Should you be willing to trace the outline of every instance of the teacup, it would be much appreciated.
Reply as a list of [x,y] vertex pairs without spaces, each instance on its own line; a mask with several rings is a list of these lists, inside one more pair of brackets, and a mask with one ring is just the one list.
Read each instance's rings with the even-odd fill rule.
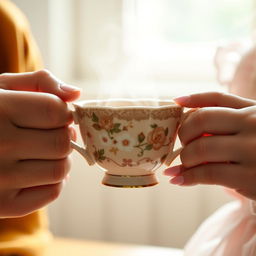
[[183,108],[170,100],[157,100],[145,99],[139,100],[115,99],[109,100],[94,100],[82,101],[74,104],[75,111],[73,113],[75,123],[79,125],[80,131],[85,147],[85,149],[72,141],[71,146],[83,155],[89,165],[97,165],[106,172],[101,183],[105,185],[117,187],[144,187],[156,185],[158,181],[154,172],[164,164],[168,166],[180,152],[180,149],[173,151],[178,129],[183,115]]

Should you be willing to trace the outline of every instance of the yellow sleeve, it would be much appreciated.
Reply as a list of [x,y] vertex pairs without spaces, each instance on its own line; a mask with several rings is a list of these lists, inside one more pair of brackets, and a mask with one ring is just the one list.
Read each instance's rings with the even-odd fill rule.
[[[40,53],[30,31],[28,22],[25,17],[17,7],[8,0],[0,0],[0,73],[9,72],[13,73],[33,71],[42,68],[42,63]],[[0,219],[0,255],[5,255],[40,256],[44,254],[44,249],[51,240],[51,235],[48,229],[48,225],[46,212],[41,210],[20,218]]]
[[21,11],[11,2],[7,0],[1,0],[0,3],[0,64],[0,73],[9,72],[13,73],[20,72],[27,72],[37,70],[42,68],[42,63],[40,53],[33,37],[30,31],[29,25],[27,20]]
[[0,219],[0,255],[6,255],[29,256],[39,256],[44,255],[45,250],[51,241],[52,237],[48,229],[48,225],[46,213],[43,209],[35,212],[24,217],[8,219]]

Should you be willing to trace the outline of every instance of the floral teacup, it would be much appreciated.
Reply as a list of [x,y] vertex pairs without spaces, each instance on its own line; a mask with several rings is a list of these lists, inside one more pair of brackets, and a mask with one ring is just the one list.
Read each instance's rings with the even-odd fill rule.
[[75,123],[79,125],[85,148],[80,146],[74,142],[71,142],[73,148],[80,152],[87,161],[89,165],[97,164],[105,173],[102,183],[109,186],[120,187],[143,187],[156,185],[158,183],[155,171],[164,164],[169,165],[172,161],[181,151],[173,151],[178,128],[183,114],[183,108],[179,106],[170,100],[148,100],[146,99],[140,100],[111,99],[113,100],[100,100],[82,101],[74,104],[75,111],[73,112]]

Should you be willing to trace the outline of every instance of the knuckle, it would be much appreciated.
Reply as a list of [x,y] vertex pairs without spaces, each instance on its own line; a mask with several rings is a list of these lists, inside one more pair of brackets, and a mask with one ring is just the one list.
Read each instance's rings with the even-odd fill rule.
[[53,166],[52,174],[52,178],[54,182],[61,182],[66,176],[69,170],[69,165],[66,159],[62,160],[56,161],[55,162]]
[[203,132],[204,130],[205,124],[207,121],[207,113],[206,108],[204,109],[200,109],[193,113],[193,122],[194,126],[198,127],[202,127]]
[[37,70],[39,71],[34,72],[34,76],[35,74],[38,78],[43,79],[47,78],[47,79],[51,76],[51,72],[46,69],[40,69],[42,70]]
[[216,99],[217,102],[222,102],[223,97],[225,99],[227,95],[227,93],[223,92],[219,92],[217,91],[212,93],[212,98]]
[[46,116],[51,124],[55,127],[59,127],[64,125],[68,123],[67,110],[67,105],[61,99],[56,96],[52,94],[48,94],[47,97],[46,107],[45,108]]
[[63,158],[69,155],[71,151],[70,140],[70,133],[68,129],[69,128],[62,128],[64,129],[60,129],[60,131],[58,131],[55,137],[55,148],[56,152],[59,157]]
[[196,142],[194,144],[194,149],[195,155],[199,156],[201,160],[202,159],[206,159],[207,153],[207,146],[206,139],[203,137],[199,138],[201,139],[196,140]]
[[256,126],[256,114],[250,114],[246,116],[245,119],[245,126],[243,127],[248,127],[250,129],[255,130]]
[[52,185],[49,192],[49,200],[52,201],[53,201],[58,198],[60,194],[62,189],[62,185],[61,183],[57,183],[57,184]]

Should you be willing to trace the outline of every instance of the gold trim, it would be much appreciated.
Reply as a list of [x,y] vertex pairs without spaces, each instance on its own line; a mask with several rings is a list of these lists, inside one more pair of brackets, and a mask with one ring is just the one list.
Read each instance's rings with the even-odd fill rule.
[[[105,177],[103,179],[102,184],[110,187],[125,188],[137,188],[150,187],[158,184],[159,183],[156,178],[154,173],[150,174],[142,175],[116,175],[105,173]],[[150,183],[144,182],[146,183],[145,185],[141,184],[136,185],[136,181],[135,184],[129,185],[129,180],[132,184],[136,178],[140,178],[141,177],[146,177],[146,179],[150,179],[147,181],[150,181],[154,183]],[[111,182],[111,176],[116,178],[116,177],[120,178],[124,178],[128,184],[119,184],[121,185],[117,184],[120,182]],[[105,178],[110,180],[109,181],[110,182],[104,182]],[[153,177],[151,178],[148,177]],[[105,180],[107,181],[109,180]],[[107,177],[109,178],[106,178]]]
[[111,176],[119,177],[130,178],[140,177],[151,176],[155,176],[155,174],[154,173],[142,175],[121,175],[113,174],[105,173],[106,175]]
[[153,183],[154,184],[142,185],[135,186],[133,185],[134,186],[120,185],[113,185],[105,183],[102,182],[103,185],[111,187],[122,188],[141,188],[155,186],[155,185],[159,184],[159,182]]
[[103,117],[114,118],[121,120],[124,120],[129,121],[134,120],[138,121],[151,119],[158,120],[165,120],[169,118],[176,118],[181,116],[183,111],[183,108],[178,106],[172,107],[161,108],[151,109],[143,108],[139,109],[116,109],[98,108],[83,108],[79,106],[75,106],[79,119],[83,119],[85,116],[89,118],[92,118],[94,112],[99,118]]

